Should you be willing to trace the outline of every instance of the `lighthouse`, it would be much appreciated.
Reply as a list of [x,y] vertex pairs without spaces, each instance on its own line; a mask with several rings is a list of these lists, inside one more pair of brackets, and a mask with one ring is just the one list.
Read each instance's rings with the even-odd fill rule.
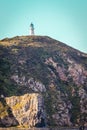
[[30,25],[30,35],[34,35],[34,24],[32,22]]

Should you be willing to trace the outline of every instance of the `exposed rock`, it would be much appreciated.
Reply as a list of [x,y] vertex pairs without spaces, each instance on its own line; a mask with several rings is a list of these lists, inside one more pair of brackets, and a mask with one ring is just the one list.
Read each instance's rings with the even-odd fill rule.
[[56,70],[56,71],[58,74],[61,80],[66,81],[67,81],[67,76],[65,75],[65,71],[64,67],[60,67],[57,62],[54,62],[51,56],[48,60],[47,58],[45,63],[48,65],[52,65]]
[[71,77],[69,76],[73,77],[73,81],[78,85],[84,84],[85,80],[87,76],[87,73],[86,75],[87,71],[85,71],[83,67],[79,64],[76,64],[73,60],[71,65],[69,65],[69,70],[68,68],[69,74],[68,76]]
[[17,120],[13,117],[5,116],[4,118],[0,118],[0,126],[6,127],[15,126],[19,125]]
[[[3,126],[11,126],[18,125],[28,127],[33,127],[37,125],[38,124],[40,124],[41,125],[41,121],[43,117],[44,122],[45,124],[45,117],[44,104],[43,99],[41,95],[36,93],[31,93],[33,94],[26,94],[23,96],[14,96],[5,98],[7,104],[10,108],[13,114],[13,115],[11,118],[8,112],[8,116],[4,116],[3,119],[0,119],[0,124]],[[42,125],[43,126],[43,123]]]
[[45,85],[44,85],[38,81],[36,81],[32,78],[28,79],[25,78],[25,76],[19,77],[18,75],[14,75],[10,77],[12,78],[10,79],[12,79],[19,85],[28,87],[26,88],[28,89],[29,88],[35,92],[45,92],[46,90],[46,89]]
[[80,101],[81,111],[83,113],[87,113],[87,95],[85,91],[83,90],[85,89],[80,88],[79,91],[79,96],[81,97]]

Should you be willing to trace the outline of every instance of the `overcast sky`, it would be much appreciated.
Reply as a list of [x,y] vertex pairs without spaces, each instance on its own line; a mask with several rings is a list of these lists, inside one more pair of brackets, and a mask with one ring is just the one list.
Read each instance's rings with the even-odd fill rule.
[[35,34],[38,35],[46,35],[63,42],[79,50],[87,53],[87,0],[0,0],[0,39],[2,39],[6,37],[11,37],[25,35],[29,35],[29,26],[32,21],[35,27]]

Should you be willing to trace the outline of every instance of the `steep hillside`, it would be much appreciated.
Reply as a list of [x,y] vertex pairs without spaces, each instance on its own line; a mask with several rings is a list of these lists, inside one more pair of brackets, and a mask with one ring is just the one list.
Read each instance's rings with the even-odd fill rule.
[[[40,120],[39,121],[37,117],[34,122],[34,120],[33,120],[31,125],[28,122],[27,125],[31,126],[37,126],[41,125],[40,121],[44,122],[44,127],[45,125],[52,126],[72,126],[79,125],[79,123],[84,122],[86,126],[87,118],[87,54],[85,54],[77,50],[72,48],[61,42],[46,36],[19,36],[9,39],[7,38],[0,41],[0,95],[5,95],[3,96],[8,97],[10,103],[10,99],[13,103],[16,99],[20,106],[21,104],[19,101],[19,97],[21,96],[26,97],[26,94],[35,94],[35,95],[37,99],[37,94],[40,94],[44,101],[44,108],[38,109],[36,113],[35,114],[38,115],[38,111],[41,115],[41,116]],[[20,124],[22,118],[20,118],[26,116],[26,112],[22,115],[21,116],[20,112],[23,108],[22,106],[21,110],[19,106],[17,112],[14,113],[14,109],[7,101],[5,97],[4,99],[9,108],[10,107],[12,112],[15,119],[16,125]],[[5,118],[6,115],[2,117],[0,115],[0,124],[3,125],[3,124],[1,120]],[[34,115],[30,115],[30,119],[34,119],[34,118]],[[3,100],[2,102],[3,97],[1,97],[0,102],[2,104],[3,104]],[[14,115],[18,112],[19,113],[19,117],[18,117]],[[16,98],[13,101],[11,99],[12,97]],[[31,111],[29,106],[27,111]],[[20,125],[26,125],[24,122]],[[44,114],[42,114],[41,113],[41,111],[44,111]],[[31,98],[28,98],[28,103],[30,99]],[[35,99],[31,97],[33,101]],[[6,112],[7,110],[7,106],[5,110]],[[0,110],[1,114],[3,110]],[[27,103],[27,97],[26,100],[26,105]],[[42,115],[46,115],[43,117]],[[29,118],[25,118],[29,120]],[[43,121],[42,118],[45,120]],[[37,101],[38,103],[38,98]],[[33,106],[32,109],[34,108]],[[33,109],[32,112],[33,114]]]

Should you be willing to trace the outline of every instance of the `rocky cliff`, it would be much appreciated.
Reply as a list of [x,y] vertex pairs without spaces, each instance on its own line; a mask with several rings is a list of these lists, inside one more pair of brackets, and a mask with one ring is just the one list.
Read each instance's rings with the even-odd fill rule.
[[20,37],[19,36],[9,39],[7,38],[0,41],[0,96],[1,94],[0,103],[0,126],[9,126],[16,125],[32,127],[34,126],[38,127],[45,126],[77,126],[81,123],[84,122],[85,125],[87,125],[87,68],[87,54],[81,52],[68,46],[62,42],[58,41],[46,36],[22,36]]
[[[31,93],[33,94],[26,94],[22,96],[14,96],[5,98],[1,98],[5,103],[0,104],[1,109],[2,109],[0,117],[1,117],[0,121],[0,125],[3,126],[9,126],[13,125],[14,126],[18,125],[24,127],[44,126],[45,126],[45,115],[44,104],[43,99],[41,95],[36,93]],[[4,108],[5,106],[5,110]]]

